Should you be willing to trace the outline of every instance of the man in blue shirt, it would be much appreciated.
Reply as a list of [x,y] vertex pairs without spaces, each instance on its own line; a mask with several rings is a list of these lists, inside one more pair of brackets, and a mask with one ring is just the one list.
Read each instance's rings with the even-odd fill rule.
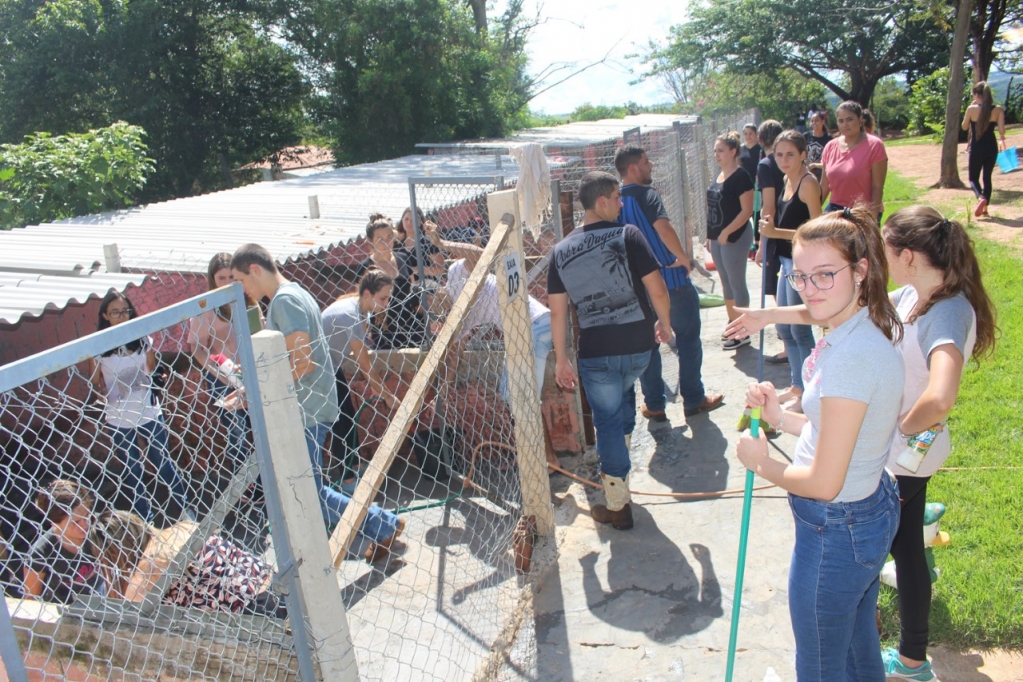
[[[723,403],[723,394],[706,392],[701,377],[703,352],[702,347],[699,296],[689,277],[691,263],[669,218],[662,200],[652,185],[652,164],[643,148],[636,145],[626,145],[616,150],[615,166],[622,179],[620,222],[638,226],[649,244],[660,265],[660,271],[668,289],[671,307],[670,320],[676,339],[676,350],[679,360],[679,391],[686,416],[692,416],[702,411],[715,409]],[[640,380],[645,402],[642,412],[644,417],[657,421],[665,421],[666,389],[661,373],[662,365],[659,346],[651,351],[651,359]]]

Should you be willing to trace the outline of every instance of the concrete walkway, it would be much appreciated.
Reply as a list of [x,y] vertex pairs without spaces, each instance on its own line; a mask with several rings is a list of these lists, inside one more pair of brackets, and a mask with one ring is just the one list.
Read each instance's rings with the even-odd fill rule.
[[[681,501],[663,497],[636,496],[633,506],[636,527],[627,533],[596,524],[589,516],[590,503],[603,500],[601,493],[559,475],[552,478],[557,529],[558,560],[540,579],[531,616],[525,623],[500,679],[512,680],[723,680],[725,673],[742,507],[742,495],[713,500]],[[746,472],[734,455],[745,386],[756,378],[758,343],[731,352],[721,351],[720,335],[727,321],[724,307],[702,310],[703,378],[707,389],[725,393],[724,407],[686,419],[680,402],[668,403],[668,423],[648,422],[639,415],[632,443],[632,490],[659,492],[693,492],[742,489]],[[794,647],[787,605],[788,563],[793,541],[792,523],[784,492],[774,489],[755,492],[734,680],[793,680]],[[578,475],[597,481],[597,466],[581,456],[563,460]],[[788,386],[788,366],[765,365],[765,378],[781,386]],[[664,379],[673,387],[677,376],[677,362],[665,346]],[[759,303],[760,269],[751,263],[747,275],[755,303]],[[783,436],[771,441],[785,455],[793,451],[795,437]],[[766,353],[778,353],[782,347],[773,330],[767,331]],[[697,278],[699,289],[712,292],[712,281]]]

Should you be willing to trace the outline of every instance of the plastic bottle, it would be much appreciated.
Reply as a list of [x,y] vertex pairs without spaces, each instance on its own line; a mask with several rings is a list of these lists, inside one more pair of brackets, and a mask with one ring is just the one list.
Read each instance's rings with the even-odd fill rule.
[[916,473],[938,434],[944,430],[944,424],[940,423],[924,431],[909,437],[907,444],[896,460],[897,465],[912,473]]

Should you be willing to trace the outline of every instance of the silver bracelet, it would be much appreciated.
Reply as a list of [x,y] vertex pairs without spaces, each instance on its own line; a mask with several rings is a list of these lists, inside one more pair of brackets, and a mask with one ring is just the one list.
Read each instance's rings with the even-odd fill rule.
[[786,413],[783,409],[781,418],[777,426],[776,425],[776,430],[780,432],[784,432],[784,424]]

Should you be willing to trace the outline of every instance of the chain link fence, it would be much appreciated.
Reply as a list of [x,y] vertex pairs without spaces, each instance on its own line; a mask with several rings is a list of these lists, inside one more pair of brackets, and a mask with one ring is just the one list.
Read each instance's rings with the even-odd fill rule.
[[[281,302],[246,307],[223,291],[203,293],[232,272],[227,254],[171,272],[148,271],[146,253],[120,263],[125,271],[147,270],[143,285],[105,297],[95,314],[112,327],[46,354],[0,367],[0,442],[4,454],[3,582],[22,664],[34,678],[130,679],[484,679],[496,670],[514,635],[534,564],[554,559],[545,452],[553,449],[539,407],[550,340],[549,315],[536,297],[544,283],[527,280],[551,236],[527,237],[492,215],[487,199],[504,183],[497,177],[413,184],[411,204],[426,212],[409,231],[425,238],[405,247],[386,219],[377,233],[280,266],[280,275],[311,293],[317,328],[309,328],[313,362],[324,376],[307,390],[290,376],[302,353],[250,345],[249,333],[263,325],[293,335]],[[272,368],[287,372],[287,389],[278,400],[264,383]],[[338,603],[309,582],[325,571]],[[290,399],[298,409],[289,419],[277,414]],[[295,476],[308,478],[308,491],[295,492]],[[360,281],[375,279],[382,289],[359,288]],[[336,397],[340,415],[321,410]]]
[[[294,353],[249,346],[249,332],[263,324],[292,333],[270,309],[211,290],[239,244],[212,236],[208,258],[180,261],[157,248],[121,254],[119,268],[140,278],[110,305],[144,316],[75,342],[75,360],[55,369],[56,355],[35,364],[37,375],[16,377],[10,364],[0,368],[0,446],[3,452],[2,579],[19,653],[3,656],[21,661],[33,678],[56,679],[289,679],[488,679],[511,641],[536,567],[553,559],[545,455],[586,448],[580,397],[555,388],[546,303],[546,260],[554,244],[582,218],[573,196],[580,177],[591,169],[613,171],[614,152],[624,139],[644,145],[654,165],[654,180],[675,226],[697,247],[705,231],[705,198],[713,162],[711,128],[741,130],[745,115],[606,134],[606,122],[583,144],[545,144],[557,210],[535,235],[501,227],[503,189],[515,183],[496,163],[492,176],[415,176],[409,182],[408,211],[372,183],[342,194],[321,188],[309,202],[309,213],[327,232],[361,209],[368,229],[360,238],[330,241],[278,264],[283,277],[311,293],[331,359],[331,374],[310,394],[322,402],[333,389],[341,416],[315,430],[314,458],[326,492],[317,492],[300,415],[314,411],[294,390],[272,401],[257,401],[268,375],[294,365]],[[27,576],[41,541],[57,532],[35,499],[52,481],[76,481],[93,500],[85,522],[91,560],[78,562],[66,600],[27,595]],[[180,586],[225,555],[254,575],[212,581],[217,600],[191,601]],[[132,569],[100,556],[120,527],[148,528],[146,547]],[[121,400],[109,382],[157,401],[129,407],[133,435],[115,431],[108,406]],[[155,351],[157,367],[95,373],[93,361],[113,349],[116,359]],[[389,291],[378,299],[358,286],[369,270],[387,274]],[[94,300],[74,323],[77,337],[95,330],[103,316]],[[281,421],[273,414],[280,404],[298,400],[299,416]],[[144,416],[162,421],[164,436],[137,426]],[[318,497],[337,504],[325,523]],[[301,496],[288,488],[302,475],[309,480]],[[495,148],[470,147],[458,153],[493,154]],[[116,350],[146,338],[133,352]],[[77,567],[91,576],[79,584]]]

